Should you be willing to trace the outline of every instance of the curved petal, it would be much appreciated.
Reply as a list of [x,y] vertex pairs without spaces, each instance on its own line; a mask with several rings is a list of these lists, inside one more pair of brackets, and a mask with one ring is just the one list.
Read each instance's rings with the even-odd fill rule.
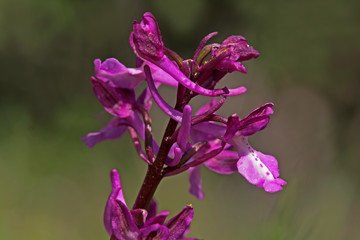
[[110,194],[106,204],[103,219],[105,228],[110,236],[112,235],[111,216],[113,210],[112,199],[114,199],[122,202],[126,207],[126,204],[123,193],[119,174],[117,170],[113,169],[110,173],[110,177],[112,185],[112,190],[111,194]]
[[182,113],[181,113],[170,106],[160,95],[157,90],[155,86],[151,75],[150,69],[146,64],[144,67],[145,73],[147,77],[147,80],[149,88],[155,101],[162,111],[173,119],[178,122],[181,122],[182,120]]
[[126,122],[124,120],[117,117],[114,117],[104,128],[97,132],[90,133],[85,136],[81,138],[85,143],[87,147],[91,148],[97,144],[98,143],[104,140],[112,140],[120,138],[125,132],[127,128],[126,126]]
[[141,82],[145,80],[144,76],[141,69],[127,68],[116,59],[114,58],[108,58],[102,64],[100,59],[94,59],[95,71],[95,76],[104,82],[111,82],[114,86],[126,89],[133,89]]
[[217,173],[222,174],[231,174],[237,170],[237,162],[239,158],[237,152],[227,150],[223,150],[222,152],[213,158],[205,162],[205,166],[211,170]]
[[187,105],[184,107],[182,120],[179,130],[177,138],[177,142],[180,148],[184,151],[188,150],[187,149],[188,138],[189,138],[191,128],[192,110],[191,106],[189,105]]
[[135,102],[135,92],[132,90],[117,88],[112,87],[109,83],[103,82],[91,76],[91,82],[93,86],[93,90],[96,97],[99,101],[104,107],[106,111],[113,115],[118,117],[123,118],[127,117],[132,114],[133,110],[132,109]]
[[140,232],[139,239],[143,239],[160,240],[165,240],[169,239],[169,232],[168,228],[159,224],[155,224],[148,226],[141,229]]
[[183,235],[187,232],[190,227],[191,222],[193,218],[194,212],[192,206],[187,205],[182,211],[167,222],[166,226],[168,227],[170,235],[169,236],[168,240],[176,240],[183,237]]
[[236,71],[240,72],[245,73],[247,72],[245,66],[243,65],[239,62],[234,61],[229,59],[222,59],[219,64],[216,65],[216,69],[222,71],[224,71],[228,73],[232,73],[232,72]]
[[144,226],[144,227],[149,226],[155,224],[159,224],[163,225],[166,219],[169,214],[169,212],[167,211],[163,211],[161,212],[155,216],[147,220]]
[[197,167],[189,168],[188,171],[190,175],[189,177],[190,187],[189,192],[198,199],[200,199],[200,200],[204,198],[204,194],[202,190],[202,184],[200,172],[201,172],[201,166],[195,166]]
[[139,233],[139,229],[137,227],[129,210],[124,203],[120,201],[117,201],[114,199],[109,200],[112,202],[113,208],[111,216],[111,220],[112,232],[116,237],[119,240],[138,240]]

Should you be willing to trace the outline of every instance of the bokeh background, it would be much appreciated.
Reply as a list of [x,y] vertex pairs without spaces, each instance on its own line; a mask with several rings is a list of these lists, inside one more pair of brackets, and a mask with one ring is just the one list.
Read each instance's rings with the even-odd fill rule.
[[[280,164],[281,176],[289,182],[284,190],[275,194],[269,194],[249,184],[238,174],[227,176],[216,174],[204,168],[202,172],[205,200],[199,201],[189,195],[187,174],[165,179],[156,193],[160,209],[170,210],[173,215],[190,203],[195,207],[195,216],[189,236],[210,240],[221,239],[360,239],[360,147],[360,107],[359,103],[360,77],[359,61],[360,57],[360,2],[355,0],[290,0],[216,0],[169,0],[133,1],[117,0],[0,0],[0,190],[0,239],[58,239],[91,240],[108,239],[102,224],[103,207],[110,191],[109,170],[119,168],[128,204],[132,206],[146,170],[145,164],[137,157],[127,135],[120,140],[103,142],[91,149],[86,148],[80,137],[105,125],[109,118],[93,95],[89,78],[93,73],[93,59],[115,57],[128,66],[134,66],[135,58],[128,44],[133,19],[139,20],[145,11],[151,11],[158,20],[165,44],[185,58],[189,58],[203,36],[213,31],[220,31],[213,41],[220,42],[229,35],[242,34],[261,54],[259,58],[246,63],[248,75],[233,73],[223,82],[228,86],[247,85],[248,91],[245,95],[230,99],[220,113],[227,115],[236,112],[243,116],[263,103],[271,101],[275,103],[275,113],[268,128],[250,138],[251,144],[260,151],[276,156]],[[167,120],[154,104],[152,111],[155,132],[159,138]],[[163,86],[160,91],[171,102],[175,94],[170,87]]]

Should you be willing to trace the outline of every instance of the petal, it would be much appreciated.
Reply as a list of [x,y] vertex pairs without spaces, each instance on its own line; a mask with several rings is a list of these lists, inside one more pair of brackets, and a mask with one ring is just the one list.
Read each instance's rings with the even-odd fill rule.
[[155,87],[153,79],[151,75],[150,69],[146,64],[144,67],[145,74],[146,73],[148,85],[154,100],[163,112],[169,116],[173,119],[178,122],[181,122],[182,120],[182,113],[176,110],[169,105],[160,95]]
[[172,160],[171,158],[167,158],[166,163],[165,161],[166,165],[171,166],[175,166],[179,164],[181,159],[183,155],[183,154],[182,150],[179,147],[175,147],[174,150],[174,157]]
[[144,226],[144,227],[149,226],[155,224],[159,224],[163,225],[166,219],[169,214],[169,212],[167,211],[163,211],[161,212],[155,216],[147,220]]
[[133,111],[132,109],[135,102],[135,92],[132,90],[117,88],[112,87],[109,83],[103,82],[93,77],[92,76],[91,81],[95,95],[99,101],[104,107],[106,111],[115,116],[122,117],[120,118],[128,117]]
[[204,140],[208,140],[216,138],[222,138],[224,135],[226,131],[226,126],[209,122],[203,122],[192,126],[191,138],[196,142]]
[[90,133],[85,136],[82,137],[82,139],[89,148],[91,148],[94,146],[98,143],[104,140],[113,140],[121,137],[125,132],[127,128],[126,127],[126,123],[124,120],[117,117],[114,117],[105,127],[98,132],[96,132]]
[[169,236],[168,240],[176,240],[182,237],[187,232],[190,227],[191,222],[193,218],[194,212],[192,206],[187,205],[182,211],[167,222],[166,226],[168,227],[170,235]]
[[258,51],[256,50],[252,47],[248,45],[245,38],[239,35],[233,35],[224,40],[222,44],[222,47],[229,47],[231,50],[231,59],[237,61],[244,61],[249,60],[253,58],[257,58],[259,55]]
[[110,177],[112,185],[112,191],[107,201],[105,208],[103,220],[104,221],[104,225],[109,235],[111,236],[112,232],[111,221],[111,214],[113,210],[112,199],[114,199],[122,202],[126,207],[126,205],[123,193],[119,174],[117,170],[113,169],[110,173]]
[[113,206],[113,208],[111,216],[111,222],[112,230],[113,234],[117,237],[118,240],[138,240],[139,230],[136,225],[129,210],[124,203],[120,201],[116,201],[115,199],[111,199],[111,202]]
[[177,142],[180,148],[184,151],[188,150],[187,149],[188,138],[189,138],[191,128],[192,110],[191,106],[190,105],[186,105],[183,110],[183,115],[181,125],[179,129],[178,135],[177,138]]
[[265,103],[265,104],[254,110],[245,117],[244,119],[261,116],[270,115],[274,113],[273,109],[272,109],[274,105],[273,103]]
[[202,50],[209,39],[217,35],[219,33],[217,32],[213,32],[209,34],[204,37],[200,42],[196,50],[195,51],[194,55],[193,60],[196,60],[198,56],[198,55],[200,52]]
[[237,136],[231,140],[238,149],[239,159],[237,163],[237,167],[240,174],[241,174],[252,184],[264,189],[268,192],[275,192],[281,190],[282,188],[281,186],[286,184],[286,182],[278,177],[279,173],[277,161],[274,157],[269,155],[265,155],[259,152],[254,150],[248,143],[246,137],[241,136]]
[[232,72],[236,71],[244,73],[246,73],[246,69],[244,65],[243,65],[239,62],[234,61],[229,59],[223,59],[220,63],[216,65],[216,69],[222,71],[224,71],[228,73],[232,73]]
[[232,138],[235,134],[245,136],[249,136],[265,128],[268,124],[270,120],[270,116],[273,112],[272,108],[274,104],[270,103],[267,103],[262,106],[254,110],[243,119],[241,121],[236,114],[231,115],[228,119],[226,132],[224,138],[226,141]]
[[[215,98],[211,98],[211,100],[206,104],[199,109],[196,113],[196,115],[200,115],[205,113],[207,112],[215,106],[217,102],[217,99]],[[213,112],[214,114],[214,111]]]
[[165,240],[169,239],[169,232],[168,228],[159,224],[155,224],[148,226],[141,229],[140,232],[139,239],[143,239],[160,240]]
[[141,56],[141,57],[150,61],[155,61],[160,60],[163,56],[164,46],[159,28],[155,18],[151,13],[145,13],[140,23],[134,21],[133,25],[132,40],[137,54]]
[[259,131],[260,131],[265,128],[268,124],[270,120],[270,117],[268,116],[259,116],[261,117],[256,117],[243,120],[240,121],[239,126],[237,133],[243,136],[249,136],[254,134]]
[[218,96],[230,93],[227,89],[220,89],[212,90],[204,88],[198,85],[186,77],[181,71],[169,58],[164,55],[163,58],[153,63],[170,75],[177,81],[185,87],[192,91],[202,95],[209,96]]
[[133,89],[141,82],[145,80],[144,76],[141,69],[127,68],[116,59],[114,58],[108,58],[102,64],[100,59],[94,60],[95,70],[95,76],[104,82],[111,82],[114,86],[126,89]]
[[204,195],[202,189],[202,184],[200,172],[201,170],[201,166],[195,166],[197,167],[189,168],[188,172],[189,170],[190,178],[189,176],[190,187],[189,192],[198,199],[200,199],[200,200],[204,198]]
[[227,150],[223,150],[222,152],[213,158],[205,162],[206,167],[215,172],[221,174],[231,174],[237,170],[237,162],[239,158],[237,152]]
[[237,114],[232,114],[232,115],[228,117],[227,126],[226,131],[224,135],[224,140],[227,141],[233,138],[237,132],[239,128],[240,120]]

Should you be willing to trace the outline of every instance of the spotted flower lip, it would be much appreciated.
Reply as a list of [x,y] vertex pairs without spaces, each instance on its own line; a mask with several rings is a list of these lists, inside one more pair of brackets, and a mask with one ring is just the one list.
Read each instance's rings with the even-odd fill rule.
[[233,146],[237,148],[239,159],[237,162],[237,171],[241,174],[252,184],[264,189],[266,192],[276,192],[281,190],[286,183],[283,179],[279,178],[279,171],[277,159],[270,155],[266,155],[253,149],[248,142],[247,137],[265,128],[269,122],[269,115],[273,113],[272,109],[273,105],[272,103],[267,103],[253,111],[243,119],[241,121],[236,114],[229,117],[227,127],[227,131],[225,134],[224,139]]
[[[222,151],[217,155],[205,162],[205,166],[211,170],[220,174],[231,174],[237,171],[246,178],[250,183],[262,188],[268,192],[278,192],[286,183],[283,179],[279,178],[279,173],[278,164],[276,158],[270,155],[266,155],[253,149],[248,142],[248,137],[265,128],[268,124],[270,119],[270,115],[273,114],[273,103],[267,103],[254,110],[245,117],[240,120],[238,116],[234,114],[228,118],[227,125],[219,125],[207,122],[198,124],[193,126],[191,132],[191,140],[196,141],[205,140],[210,141],[216,138],[223,138],[227,143]],[[199,199],[203,199],[203,193],[201,187],[200,166],[190,169],[190,193]],[[208,105],[200,109],[196,114],[200,114],[212,105],[211,101]]]
[[194,213],[192,206],[189,205],[184,207],[180,212],[168,221],[165,222],[167,215],[168,217],[169,212],[163,211],[157,214],[152,212],[156,209],[156,202],[152,200],[152,206],[149,206],[149,211],[142,209],[137,209],[129,210],[126,204],[124,197],[119,174],[117,170],[113,169],[111,173],[112,190],[107,202],[104,214],[104,224],[109,236],[113,236],[119,240],[157,239],[162,240],[178,240],[185,239],[184,235],[188,232]]

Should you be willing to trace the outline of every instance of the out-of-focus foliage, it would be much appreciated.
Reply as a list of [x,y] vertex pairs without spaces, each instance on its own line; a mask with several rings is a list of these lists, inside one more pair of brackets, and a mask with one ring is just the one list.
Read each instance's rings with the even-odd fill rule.
[[[242,117],[250,110],[267,101],[275,102],[275,114],[268,129],[249,140],[257,149],[276,156],[280,162],[281,174],[288,182],[285,190],[277,194],[269,195],[250,185],[238,175],[220,176],[203,169],[204,200],[198,201],[188,195],[187,175],[167,179],[160,185],[157,195],[161,208],[177,212],[191,202],[196,210],[191,235],[209,240],[217,239],[358,239],[360,235],[357,225],[360,221],[359,192],[360,174],[359,150],[360,116],[360,69],[359,18],[360,2],[353,0],[336,1],[232,0],[170,1],[80,0],[0,0],[0,61],[1,65],[0,90],[0,187],[0,239],[107,239],[102,223],[102,211],[110,189],[109,172],[112,167],[120,170],[127,202],[133,203],[146,169],[134,151],[127,137],[117,141],[104,142],[88,150],[79,137],[102,127],[109,119],[92,94],[89,78],[93,70],[92,62],[94,58],[116,57],[126,65],[133,66],[135,59],[127,42],[134,18],[139,20],[143,12],[151,11],[158,20],[166,45],[185,57],[191,57],[200,39],[209,32],[220,31],[214,41],[220,42],[228,35],[243,34],[250,44],[260,51],[260,57],[247,65],[248,75],[234,74],[226,80],[229,85],[239,81],[250,89],[246,95],[229,100],[224,115],[237,111]],[[162,113],[154,106],[154,130],[159,137],[165,123]],[[161,93],[171,100],[173,92],[160,88]]]

